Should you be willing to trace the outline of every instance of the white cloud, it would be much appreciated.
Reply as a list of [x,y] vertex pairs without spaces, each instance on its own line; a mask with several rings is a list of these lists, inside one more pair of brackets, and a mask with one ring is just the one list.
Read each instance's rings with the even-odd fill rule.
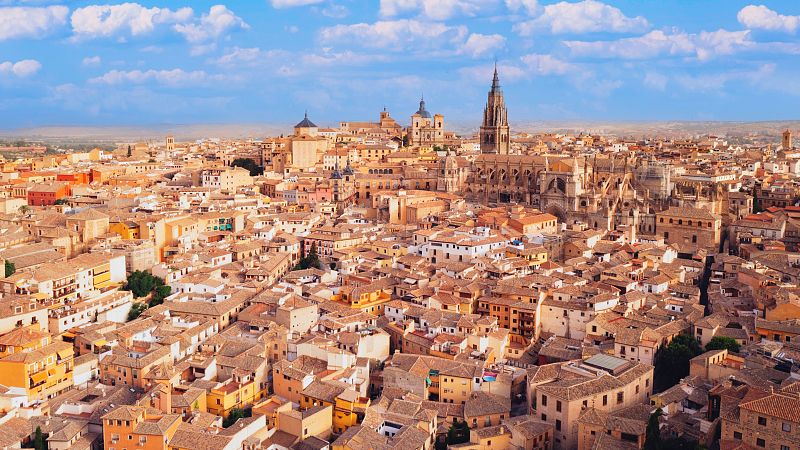
[[278,9],[295,7],[312,5],[321,3],[325,0],[270,0],[273,7]]
[[737,15],[737,19],[741,24],[750,29],[758,29],[774,31],[783,31],[789,33],[795,33],[800,25],[800,16],[796,16],[782,15],[774,11],[763,5],[750,5],[741,9]]
[[7,61],[0,63],[0,74],[12,74],[19,78],[25,78],[34,75],[40,70],[42,66],[38,61],[30,59],[22,60],[15,63],[13,62]]
[[342,5],[332,4],[325,8],[321,10],[321,14],[327,17],[341,19],[348,16],[350,12],[348,8]]
[[512,12],[516,13],[524,9],[527,14],[533,16],[537,10],[538,6],[538,0],[505,0],[506,7]]
[[499,50],[505,46],[506,38],[499,34],[485,35],[472,32],[463,45],[461,51],[474,57],[479,57],[495,50]]
[[64,6],[50,6],[48,7],[6,7],[0,8],[0,41],[9,39],[20,38],[39,38],[50,33],[52,30],[65,24],[69,9]]
[[676,76],[675,80],[679,85],[688,90],[693,91],[707,92],[712,91],[722,91],[731,81],[742,81],[753,84],[761,85],[765,79],[771,76],[775,71],[775,64],[763,64],[756,70],[736,70],[711,74],[691,75],[684,75]]
[[668,76],[655,72],[647,72],[643,80],[644,85],[659,91],[665,91],[668,81]]
[[187,7],[176,10],[154,7],[148,8],[136,3],[124,3],[116,5],[92,5],[76,9],[71,15],[71,24],[76,37],[85,37],[89,38],[102,37],[109,37],[124,33],[128,33],[133,36],[143,35],[153,32],[157,26],[171,24],[189,22],[193,17],[193,10]]
[[664,55],[679,56],[694,56],[701,60],[706,60],[714,56],[730,54],[740,49],[750,47],[754,44],[750,37],[750,31],[729,31],[721,29],[713,32],[704,31],[696,35],[678,31],[666,32],[657,29],[641,36],[610,41],[565,41],[564,43],[571,51],[572,55],[609,58],[636,59],[644,59],[653,58]]
[[529,70],[539,75],[562,75],[577,70],[577,66],[562,60],[556,58],[551,55],[539,54],[529,54],[521,57],[521,60]]
[[446,44],[462,44],[467,34],[467,29],[463,26],[450,26],[440,23],[404,19],[392,21],[379,21],[372,24],[362,23],[347,25],[339,25],[321,29],[320,34],[321,40],[326,43],[346,43],[358,45],[368,48],[402,51],[406,51],[410,49],[423,50],[440,47]]
[[287,60],[290,58],[290,53],[283,50],[271,50],[265,51],[257,47],[247,48],[234,47],[224,55],[212,61],[215,64],[223,66],[233,66],[237,67],[244,66],[255,66],[273,63],[277,57]]
[[128,71],[112,70],[99,77],[88,80],[92,83],[97,84],[117,85],[124,84],[142,84],[152,82],[165,85],[174,86],[192,85],[221,80],[221,76],[210,75],[203,71],[191,71],[187,72],[182,69],[162,70],[155,70],[151,69],[146,71],[136,70]]
[[568,33],[575,34],[595,32],[613,32],[617,33],[634,32],[640,32],[649,28],[649,23],[643,16],[628,17],[619,9],[595,0],[584,0],[576,3],[562,2],[545,6],[542,14],[534,19],[516,24],[512,29],[523,36],[530,36],[541,30],[549,31],[554,34],[563,34]]
[[85,57],[82,61],[82,65],[85,66],[96,66],[100,64],[101,62],[101,57],[99,56],[94,56],[90,57]]
[[387,61],[391,58],[385,55],[360,54],[350,51],[336,52],[326,51],[320,54],[306,54],[301,57],[301,62],[309,66],[329,66],[337,64],[357,65],[366,64],[378,61]]
[[426,18],[434,20],[445,20],[457,15],[474,16],[480,12],[493,7],[497,3],[493,0],[381,0],[379,12],[382,17],[392,17],[407,13],[417,13]]
[[174,26],[175,30],[184,36],[188,42],[196,44],[216,39],[233,29],[246,29],[250,27],[247,24],[224,5],[216,5],[211,7],[208,13],[202,15],[199,21],[195,23],[183,24],[179,23]]

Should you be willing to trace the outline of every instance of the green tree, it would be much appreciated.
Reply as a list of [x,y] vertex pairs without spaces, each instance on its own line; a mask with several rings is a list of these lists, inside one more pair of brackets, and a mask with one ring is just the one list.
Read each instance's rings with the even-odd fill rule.
[[127,157],[131,157],[132,155],[132,149],[131,145],[128,145],[127,148]]
[[54,205],[64,205],[68,204],[69,200],[66,198],[60,198],[55,200]]
[[691,336],[684,334],[680,334],[671,341],[669,345],[661,350],[657,356],[655,365],[654,384],[654,388],[655,392],[660,392],[674,385],[689,374],[689,361],[694,357],[702,353],[702,349],[696,339]]
[[466,421],[459,421],[455,417],[453,423],[448,431],[448,435],[447,440],[448,445],[452,445],[464,443],[469,442],[470,436],[470,427]]
[[128,321],[132,321],[138,318],[147,308],[147,304],[140,302],[134,302],[128,314],[127,319]]
[[730,337],[714,336],[709,342],[706,346],[706,351],[726,349],[731,352],[738,353],[740,349],[739,343],[734,339]]
[[409,143],[409,138],[408,134],[404,134],[402,138],[402,146],[404,147],[408,147]]
[[309,250],[308,254],[302,258],[300,260],[293,270],[303,270],[311,268],[321,268],[321,262],[318,255],[316,243],[312,242],[311,248]]
[[42,432],[41,428],[38,426],[36,427],[33,443],[34,447],[33,448],[37,450],[47,450],[48,448],[47,443],[47,439],[48,435]]
[[319,268],[321,263],[318,255],[316,242],[312,242],[312,245],[309,252],[307,256],[307,266],[310,268]]
[[646,438],[644,448],[644,450],[660,450],[662,443],[660,432],[660,422],[659,418],[663,415],[663,411],[659,408],[651,414],[646,429]]
[[28,205],[23,205],[18,208],[18,212],[23,215],[29,213],[31,209],[30,208]]
[[171,288],[165,284],[163,279],[157,277],[146,271],[135,271],[129,275],[127,282],[124,289],[131,291],[136,298],[141,298],[152,294],[149,306],[154,306],[163,303],[163,299],[171,294]]
[[236,158],[231,164],[232,167],[240,167],[244,168],[248,170],[251,176],[259,176],[263,174],[264,168],[256,164],[252,159],[246,158]]
[[760,203],[758,196],[758,190],[757,186],[754,186],[752,191],[753,201],[753,213],[757,213],[761,212],[761,208]]
[[149,306],[155,306],[163,303],[163,300],[171,294],[171,287],[167,285],[162,285],[157,287],[154,289]]
[[230,412],[227,418],[223,419],[223,427],[227,428],[236,423],[237,420],[244,418],[251,417],[252,412],[249,408],[247,409],[233,408]]
[[15,267],[15,263],[14,263],[10,261],[6,260],[4,265],[4,269],[5,277],[8,277],[14,274],[16,269]]

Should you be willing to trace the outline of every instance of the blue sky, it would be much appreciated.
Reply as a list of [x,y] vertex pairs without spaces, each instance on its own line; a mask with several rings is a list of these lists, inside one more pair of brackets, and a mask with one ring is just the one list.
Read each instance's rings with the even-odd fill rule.
[[313,120],[322,123],[373,118],[384,105],[405,124],[423,92],[429,108],[451,120],[479,122],[494,61],[496,57],[512,121],[555,120],[757,120],[800,119],[800,2],[793,0],[755,2],[732,0],[592,0],[556,2],[545,0],[265,0],[217,2],[168,0],[115,3],[93,1],[0,0],[0,129],[52,125],[132,125],[206,123],[284,123],[299,120],[306,108]]

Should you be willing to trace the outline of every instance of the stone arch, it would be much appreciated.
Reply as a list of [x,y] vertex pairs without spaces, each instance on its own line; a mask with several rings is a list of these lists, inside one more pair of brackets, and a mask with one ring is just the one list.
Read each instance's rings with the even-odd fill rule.
[[567,218],[566,213],[563,208],[559,205],[554,203],[550,203],[544,211],[558,218],[558,222],[565,223]]
[[562,177],[557,177],[552,179],[548,185],[547,192],[555,192],[566,193],[566,182]]

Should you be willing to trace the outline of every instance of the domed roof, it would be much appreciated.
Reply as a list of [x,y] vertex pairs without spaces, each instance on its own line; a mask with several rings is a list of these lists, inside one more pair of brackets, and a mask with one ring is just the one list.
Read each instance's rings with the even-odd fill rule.
[[421,116],[423,118],[431,118],[430,114],[427,110],[426,111],[424,98],[423,97],[420,101],[419,106],[419,110],[415,113]]
[[295,128],[317,128],[317,125],[310,121],[308,118],[307,112],[306,112],[303,120],[297,124],[296,123]]

